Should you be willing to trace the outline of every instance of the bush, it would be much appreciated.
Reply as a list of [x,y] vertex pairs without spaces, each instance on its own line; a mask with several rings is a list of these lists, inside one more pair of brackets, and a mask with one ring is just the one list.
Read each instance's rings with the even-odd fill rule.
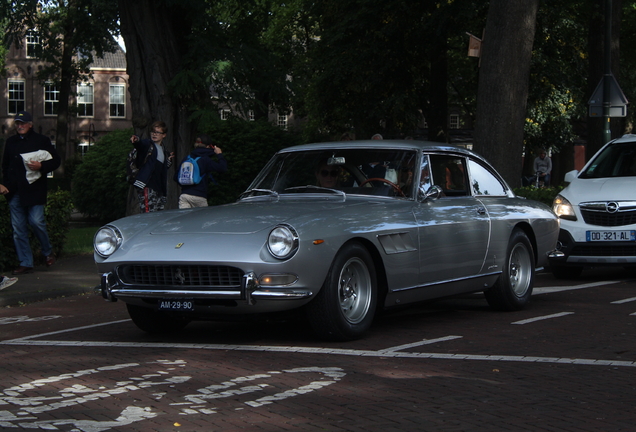
[[[70,192],[59,190],[57,192],[48,192],[47,203],[45,208],[45,212],[47,224],[47,229],[53,249],[53,253],[58,256],[62,256],[69,229],[69,221],[71,212],[73,207]],[[6,200],[0,200],[0,269],[5,269],[17,267],[19,263],[15,250],[8,203]],[[30,242],[36,264],[44,263],[43,257],[40,252],[40,244],[32,233],[30,236]]]
[[238,197],[245,190],[271,157],[280,149],[301,143],[300,137],[264,121],[249,122],[230,119],[230,120],[209,125],[207,129],[200,130],[203,133],[207,133],[223,151],[224,155],[228,162],[228,172],[221,174],[213,174],[214,178],[218,184],[210,183],[208,194],[208,201],[210,205],[216,205],[234,202]]
[[78,211],[101,222],[107,222],[126,216],[126,200],[129,188],[129,184],[125,181],[127,156],[131,149],[130,137],[133,133],[132,128],[108,133],[99,139],[95,145],[86,153],[81,164],[76,165],[73,176],[72,191],[73,203]]
[[514,189],[514,193],[519,196],[523,197],[544,203],[551,207],[554,199],[556,196],[563,188],[562,186],[542,188],[538,188],[531,186],[522,187]]

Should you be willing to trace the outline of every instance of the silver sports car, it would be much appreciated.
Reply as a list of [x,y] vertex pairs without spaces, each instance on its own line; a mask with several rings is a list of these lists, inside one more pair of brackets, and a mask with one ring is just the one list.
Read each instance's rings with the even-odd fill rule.
[[357,339],[369,328],[378,309],[482,290],[491,307],[502,310],[518,310],[530,301],[536,267],[542,266],[558,240],[559,222],[548,205],[516,197],[498,173],[481,156],[462,148],[417,141],[355,141],[302,145],[278,151],[236,203],[213,207],[158,212],[122,218],[101,228],[95,235],[95,259],[101,275],[102,296],[110,301],[123,300],[135,325],[148,333],[180,330],[192,320],[217,319],[226,315],[266,314],[302,308],[317,336],[333,340]]

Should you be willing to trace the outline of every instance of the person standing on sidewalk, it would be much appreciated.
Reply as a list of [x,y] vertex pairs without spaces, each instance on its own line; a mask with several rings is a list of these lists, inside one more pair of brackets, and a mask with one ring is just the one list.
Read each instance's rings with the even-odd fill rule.
[[[189,156],[196,161],[194,163],[198,165],[201,178],[201,182],[194,184],[182,184],[179,179],[180,169],[176,172],[174,178],[181,186],[181,193],[178,204],[180,209],[208,206],[207,198],[208,184],[208,180],[213,172],[223,173],[227,171],[227,162],[223,155],[220,147],[214,145],[214,144],[209,136],[202,134],[195,139],[194,149]],[[217,161],[212,160],[211,157],[216,155]],[[181,164],[185,162],[188,157],[185,157]]]
[[15,115],[14,122],[17,133],[7,139],[2,160],[2,170],[5,189],[3,193],[7,198],[9,205],[15,247],[20,264],[11,274],[18,275],[33,272],[34,262],[29,240],[29,224],[41,246],[41,252],[45,258],[45,263],[49,267],[55,263],[55,258],[47,230],[44,209],[47,199],[47,174],[58,168],[61,164],[61,160],[49,138],[34,131],[31,113],[23,111]]
[[152,124],[150,133],[151,139],[141,139],[134,134],[131,138],[131,142],[137,150],[138,157],[147,155],[144,163],[139,168],[134,184],[137,191],[141,213],[145,213],[163,210],[167,201],[167,173],[172,163],[174,157],[174,153],[168,153],[164,148],[162,144],[167,132],[167,125],[161,121],[157,121]]
[[[14,284],[18,281],[17,277],[12,278],[7,276],[1,275],[0,276],[0,290],[2,290]],[[9,192],[8,191],[8,190],[4,185],[0,184],[0,194],[4,195]]]

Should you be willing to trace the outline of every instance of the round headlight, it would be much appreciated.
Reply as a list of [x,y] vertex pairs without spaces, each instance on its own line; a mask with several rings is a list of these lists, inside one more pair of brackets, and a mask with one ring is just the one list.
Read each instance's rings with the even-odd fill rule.
[[270,232],[268,239],[268,249],[273,256],[279,259],[286,259],[292,256],[296,251],[298,247],[298,237],[295,231],[290,226],[284,225],[279,225]]
[[118,249],[122,242],[123,238],[120,231],[116,228],[112,226],[104,226],[97,231],[94,237],[94,248],[97,254],[103,257],[107,257],[113,254]]

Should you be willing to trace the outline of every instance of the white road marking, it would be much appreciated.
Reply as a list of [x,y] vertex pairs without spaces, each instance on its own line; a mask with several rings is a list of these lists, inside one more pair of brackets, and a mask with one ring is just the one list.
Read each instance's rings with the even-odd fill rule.
[[[138,370],[144,366],[138,363],[121,364],[74,372],[37,380],[0,390],[0,405],[4,405],[0,413],[0,428],[15,428],[59,430],[58,426],[72,426],[74,432],[100,432],[120,427],[168,413],[155,413],[151,407],[127,406],[115,420],[102,421],[67,419],[39,420],[37,415],[50,413],[62,409],[76,411],[87,402],[98,401],[101,407],[107,406],[104,399],[133,391],[142,391],[153,386],[166,384],[169,389],[190,380],[190,376],[171,376],[162,381],[145,381],[142,377],[152,377],[163,376],[186,366],[185,360],[156,360],[148,363],[165,369],[137,377],[130,377],[121,381],[115,381],[111,376],[97,375],[92,377],[89,384],[81,377],[115,369],[124,370],[133,366]],[[169,403],[173,406],[179,406],[179,415],[202,415],[216,414],[219,409],[206,404],[229,398],[228,403],[236,402],[245,406],[255,408],[316,391],[340,381],[346,374],[343,369],[336,367],[300,367],[292,369],[276,371],[235,378],[219,384],[214,384],[198,389],[195,394],[183,396],[186,402]],[[285,374],[319,374],[320,378],[307,384],[280,392],[274,393],[285,382],[268,384],[268,380],[281,377]],[[53,384],[66,380],[72,380],[66,387]],[[259,392],[263,396],[256,399],[251,398],[251,393]],[[241,402],[238,396],[250,395],[246,401]],[[72,379],[81,379],[80,383],[73,383]],[[13,413],[4,406],[14,408]],[[260,383],[254,381],[266,381]],[[151,394],[156,397],[157,393]]]
[[411,343],[385,349],[379,351],[381,352],[393,352],[410,348],[423,345],[431,344],[444,341],[457,339],[463,336],[448,336],[444,337],[435,339],[425,339],[419,342]]
[[548,315],[537,317],[527,319],[514,322],[510,323],[512,324],[516,324],[521,325],[538,321],[548,319],[556,318],[569,315],[574,314],[574,312],[563,312],[559,313]]
[[619,283],[623,281],[604,281],[602,282],[596,282],[578,285],[570,286],[539,287],[541,288],[534,287],[533,291],[533,295],[552,293],[573,290],[589,288],[606,285]]
[[311,347],[287,346],[234,345],[226,344],[204,344],[132,342],[52,341],[15,339],[10,341],[0,342],[1,345],[48,346],[122,348],[155,348],[184,350],[188,349],[234,351],[269,352],[355,356],[406,358],[427,359],[466,360],[547,363],[582,365],[617,366],[636,367],[636,361],[625,361],[594,359],[579,359],[552,357],[489,355],[457,354],[381,351]]
[[612,302],[610,303],[613,304],[621,304],[630,302],[635,301],[636,301],[636,297],[631,297],[633,298],[629,298]]
[[50,316],[37,317],[19,316],[0,318],[0,325],[13,324],[23,322],[35,322],[56,319],[62,317],[58,315],[52,315]]

